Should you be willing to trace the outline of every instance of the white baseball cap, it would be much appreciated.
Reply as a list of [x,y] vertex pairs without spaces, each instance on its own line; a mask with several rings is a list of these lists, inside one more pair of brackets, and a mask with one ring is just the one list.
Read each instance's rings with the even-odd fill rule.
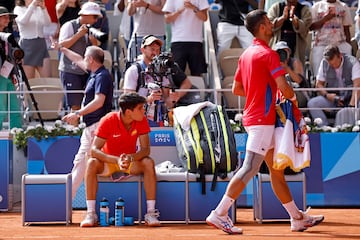
[[91,2],[87,2],[83,4],[80,11],[79,11],[78,15],[96,15],[100,17],[102,17],[102,16],[101,12],[100,7],[97,3]]

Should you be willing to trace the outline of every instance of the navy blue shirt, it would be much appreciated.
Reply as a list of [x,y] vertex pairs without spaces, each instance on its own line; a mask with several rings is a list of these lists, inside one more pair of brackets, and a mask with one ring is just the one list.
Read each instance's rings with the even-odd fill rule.
[[106,97],[103,106],[95,111],[91,113],[87,114],[83,116],[83,121],[85,122],[86,126],[90,126],[98,121],[112,109],[113,87],[113,83],[112,78],[108,70],[102,65],[95,73],[91,73],[88,80],[87,85],[85,89],[85,95],[83,101],[83,105],[85,106],[94,99],[96,94],[104,94]]

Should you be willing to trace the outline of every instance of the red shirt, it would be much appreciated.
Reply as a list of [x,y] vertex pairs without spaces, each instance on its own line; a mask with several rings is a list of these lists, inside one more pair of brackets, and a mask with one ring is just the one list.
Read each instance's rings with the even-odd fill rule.
[[57,3],[57,0],[45,0],[45,5],[48,11],[49,17],[50,15],[51,22],[58,23],[58,20],[56,12],[56,7],[55,7]]
[[99,125],[95,133],[96,136],[107,140],[102,149],[105,153],[116,156],[119,156],[123,153],[129,154],[131,153],[135,153],[136,151],[137,140],[140,135],[147,134],[151,131],[147,120],[144,115],[143,121],[133,121],[130,129],[126,130],[120,117],[120,112],[111,112],[106,115],[100,120]]
[[274,79],[279,76],[287,74],[281,66],[278,54],[269,47],[267,43],[254,37],[253,44],[246,49],[240,57],[238,63],[238,67],[235,73],[234,81],[242,82],[246,96],[246,102],[243,115],[243,126],[260,125],[274,125],[276,113],[275,110],[275,104],[277,85]]

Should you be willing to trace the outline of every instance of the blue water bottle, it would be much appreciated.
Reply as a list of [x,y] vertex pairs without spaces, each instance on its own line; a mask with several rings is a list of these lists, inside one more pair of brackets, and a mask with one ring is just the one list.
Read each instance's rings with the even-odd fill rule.
[[100,226],[109,226],[109,203],[107,199],[105,198],[103,198],[100,202]]
[[115,226],[124,226],[124,208],[125,202],[120,196],[115,202]]

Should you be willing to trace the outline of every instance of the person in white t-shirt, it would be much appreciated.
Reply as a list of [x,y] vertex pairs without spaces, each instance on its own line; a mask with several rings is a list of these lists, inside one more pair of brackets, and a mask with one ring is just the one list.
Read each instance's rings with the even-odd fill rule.
[[165,22],[171,24],[171,51],[174,57],[174,61],[177,62],[181,70],[185,71],[187,63],[189,66],[190,74],[194,76],[201,76],[201,74],[207,72],[207,67],[203,47],[203,24],[207,19],[208,15],[207,15],[209,4],[207,0],[167,0],[162,10],[165,12]]
[[317,73],[320,65],[325,47],[330,44],[334,44],[338,46],[340,50],[340,52],[351,55],[352,51],[352,48],[350,44],[351,40],[350,32],[349,28],[351,27],[353,22],[349,8],[345,3],[338,0],[323,0],[315,3],[311,9],[313,22],[310,27],[310,31],[313,30],[315,34],[315,37],[313,41],[313,47],[311,52],[312,66],[313,73]]

